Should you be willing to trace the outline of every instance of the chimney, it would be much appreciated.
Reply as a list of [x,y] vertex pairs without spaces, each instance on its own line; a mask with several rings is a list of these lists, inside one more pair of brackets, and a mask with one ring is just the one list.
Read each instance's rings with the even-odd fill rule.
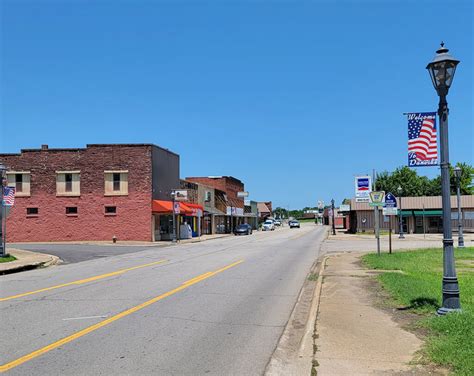
[[46,144],[42,144],[41,146],[41,150],[48,150],[48,145]]

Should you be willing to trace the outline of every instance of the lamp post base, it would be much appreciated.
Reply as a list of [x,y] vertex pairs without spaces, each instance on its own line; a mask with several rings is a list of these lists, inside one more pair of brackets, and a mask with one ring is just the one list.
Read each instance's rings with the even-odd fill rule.
[[405,239],[404,235],[402,234],[400,234],[399,237],[399,239]]
[[450,313],[460,313],[462,310],[459,308],[450,308],[442,307],[437,310],[437,314],[438,316],[442,316],[446,315]]

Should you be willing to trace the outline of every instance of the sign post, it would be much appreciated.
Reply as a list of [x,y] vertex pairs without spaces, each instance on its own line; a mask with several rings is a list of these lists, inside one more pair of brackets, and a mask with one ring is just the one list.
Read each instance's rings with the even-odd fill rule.
[[392,252],[392,241],[391,237],[392,231],[392,223],[391,218],[392,216],[396,216],[398,213],[397,204],[395,196],[391,193],[390,192],[385,195],[385,200],[383,208],[383,214],[389,216],[389,254],[393,253]]
[[375,235],[377,242],[377,254],[380,255],[380,236],[379,213],[379,207],[384,205],[385,192],[383,191],[372,191],[369,195],[370,203],[369,201],[369,206],[375,207],[374,208],[375,220]]

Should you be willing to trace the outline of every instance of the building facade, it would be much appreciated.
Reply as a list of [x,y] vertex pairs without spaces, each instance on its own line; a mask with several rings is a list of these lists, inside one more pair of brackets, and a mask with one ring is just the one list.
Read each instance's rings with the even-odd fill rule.
[[[404,233],[442,233],[443,226],[442,219],[442,201],[441,196],[424,196],[422,197],[402,197],[402,208],[401,215]],[[350,232],[373,232],[375,219],[374,210],[368,203],[358,203],[353,199],[351,203],[350,212]],[[461,200],[462,222],[465,232],[474,232],[474,195],[462,195]],[[392,228],[395,232],[399,233],[399,216],[384,217],[381,209],[379,212],[379,221],[381,229],[387,229]],[[458,223],[457,196],[451,196],[451,225],[454,231],[457,231]],[[397,197],[397,205],[400,209],[400,199]]]
[[45,144],[39,149],[23,149],[19,154],[0,154],[0,160],[7,168],[8,185],[16,188],[15,204],[11,209],[7,218],[8,242],[72,241],[97,240],[95,241],[125,240],[154,241],[155,225],[152,210],[152,200],[169,200],[171,190],[179,186],[179,155],[152,144],[91,144],[85,148],[51,149]]

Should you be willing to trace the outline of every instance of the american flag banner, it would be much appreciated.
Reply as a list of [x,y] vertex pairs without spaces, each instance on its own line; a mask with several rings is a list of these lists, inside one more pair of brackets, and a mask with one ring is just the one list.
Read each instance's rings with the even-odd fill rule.
[[408,113],[408,166],[412,167],[429,166],[434,166],[438,165],[437,133],[436,126],[436,112],[431,112],[427,113]]
[[3,196],[3,203],[2,201],[3,206],[12,206],[14,205],[15,195],[15,188],[6,186],[6,187],[2,188],[4,189]]

